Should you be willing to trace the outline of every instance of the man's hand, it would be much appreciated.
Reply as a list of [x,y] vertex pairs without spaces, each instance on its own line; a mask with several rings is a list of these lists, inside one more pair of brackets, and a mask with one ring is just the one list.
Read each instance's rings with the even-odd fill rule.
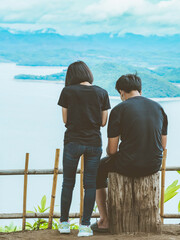
[[112,155],[116,153],[118,150],[119,136],[112,138],[108,138],[108,145],[106,150],[108,155]]

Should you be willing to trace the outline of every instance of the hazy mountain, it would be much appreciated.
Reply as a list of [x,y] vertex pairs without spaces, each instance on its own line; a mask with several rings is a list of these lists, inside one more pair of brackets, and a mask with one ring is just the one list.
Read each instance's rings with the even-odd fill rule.
[[[52,29],[44,29],[32,32],[12,32],[6,29],[0,28],[0,62],[12,61],[22,65],[30,65],[35,66],[40,65],[59,66],[67,66],[74,61],[79,60],[85,61],[91,68],[95,79],[95,83],[106,88],[111,95],[117,95],[113,85],[120,75],[137,71],[142,78],[143,82],[144,94],[149,97],[161,97],[172,96],[170,97],[180,96],[180,89],[176,87],[170,82],[180,82],[180,35],[166,36],[151,36],[147,37],[133,34],[127,34],[123,36],[105,34],[101,34],[77,36],[63,36],[58,34]],[[30,79],[37,80],[41,79],[50,80],[64,80],[65,72],[61,74],[57,74],[49,76],[17,76],[17,78]]]

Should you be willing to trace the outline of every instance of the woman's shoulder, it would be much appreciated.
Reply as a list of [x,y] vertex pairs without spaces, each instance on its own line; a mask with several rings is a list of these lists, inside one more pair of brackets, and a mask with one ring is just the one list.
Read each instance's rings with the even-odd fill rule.
[[72,89],[73,91],[75,87],[76,89],[76,85],[70,85],[68,86],[64,86],[63,90],[62,88],[62,92],[63,92],[67,93],[72,91]]
[[103,88],[99,86],[95,85],[92,86],[100,93],[105,94],[103,95],[108,95],[108,92]]

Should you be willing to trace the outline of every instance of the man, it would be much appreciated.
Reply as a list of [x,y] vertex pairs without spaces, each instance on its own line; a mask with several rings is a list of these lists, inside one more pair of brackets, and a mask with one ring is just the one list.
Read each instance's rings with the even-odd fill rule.
[[113,108],[110,114],[108,126],[108,139],[107,154],[109,155],[101,160],[98,171],[96,185],[96,201],[100,215],[100,220],[90,227],[95,231],[103,232],[108,231],[108,221],[106,203],[106,198],[107,178],[109,172],[117,172],[125,176],[138,177],[150,175],[158,171],[159,171],[162,161],[162,151],[166,148],[167,136],[167,116],[161,106],[156,102],[141,96],[141,79],[135,74],[128,74],[120,77],[116,83],[116,89],[120,94],[122,102]]

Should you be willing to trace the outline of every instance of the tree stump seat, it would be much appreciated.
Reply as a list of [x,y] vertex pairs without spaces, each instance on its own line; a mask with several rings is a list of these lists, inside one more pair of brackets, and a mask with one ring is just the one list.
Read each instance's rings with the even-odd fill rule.
[[156,233],[161,232],[161,223],[159,211],[159,172],[152,175],[144,177],[136,178],[129,177],[121,175],[117,173],[109,173],[108,178],[108,209],[109,225],[109,229],[112,234],[130,233],[145,232],[152,232]]

